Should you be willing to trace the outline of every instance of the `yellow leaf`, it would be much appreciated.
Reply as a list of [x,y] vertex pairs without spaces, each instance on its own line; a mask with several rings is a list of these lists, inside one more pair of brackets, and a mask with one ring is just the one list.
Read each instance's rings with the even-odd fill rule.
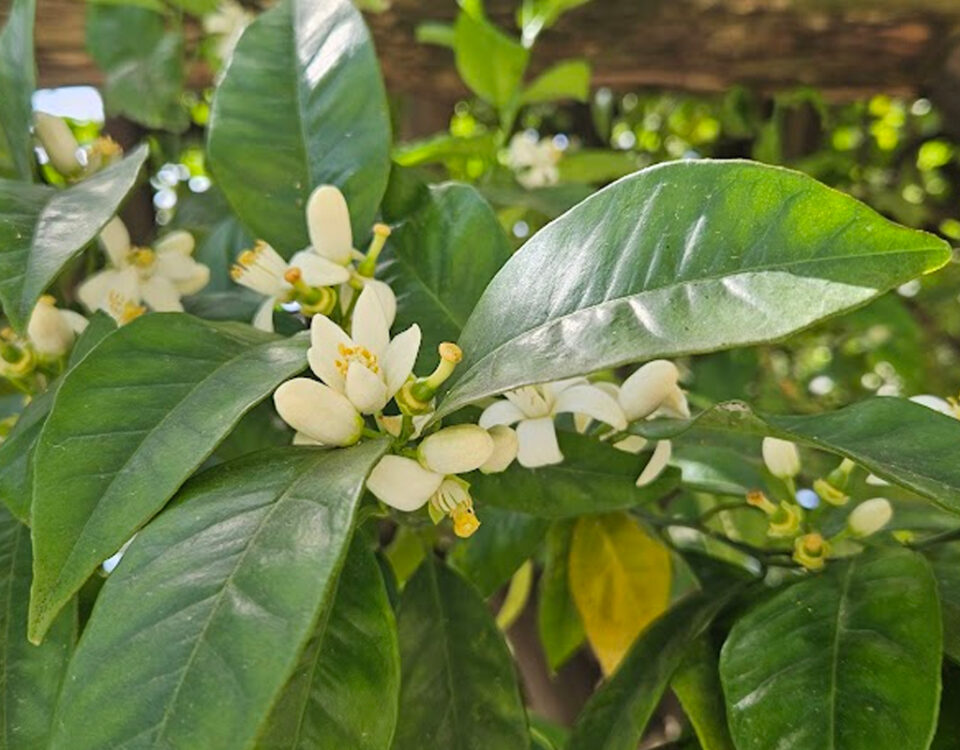
[[641,631],[667,608],[671,583],[671,566],[669,553],[663,544],[646,533],[635,520],[624,512],[597,516],[587,516],[579,519],[574,529],[570,551],[569,578],[571,594],[582,618],[587,638],[606,676],[611,674]]

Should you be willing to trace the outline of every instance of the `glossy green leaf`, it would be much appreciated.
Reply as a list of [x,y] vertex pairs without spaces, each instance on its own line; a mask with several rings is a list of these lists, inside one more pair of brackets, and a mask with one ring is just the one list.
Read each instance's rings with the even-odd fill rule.
[[545,518],[556,518],[626,509],[652,502],[664,496],[679,484],[679,471],[668,469],[654,482],[642,488],[636,488],[635,482],[649,457],[649,453],[638,456],[621,451],[588,436],[558,431],[558,443],[566,459],[563,463],[531,470],[514,463],[506,471],[495,474],[475,474],[470,477],[472,493],[480,502]]
[[813,415],[795,416],[760,414],[742,402],[728,402],[718,405],[688,421],[665,420],[634,424],[630,430],[652,437],[676,436],[692,426],[706,430],[771,435],[835,453],[851,459],[881,477],[908,488],[950,511],[960,514],[960,467],[955,459],[955,447],[960,439],[960,422],[909,400],[892,397],[875,397],[836,411]]
[[585,60],[567,60],[556,64],[542,73],[529,84],[523,91],[521,97],[522,102],[526,104],[570,99],[585,103],[589,99],[590,67]]
[[937,582],[943,627],[943,649],[945,654],[956,663],[960,665],[960,543],[955,542],[935,546],[925,552]]
[[[32,496],[32,460],[40,434],[62,380],[61,377],[50,384],[48,390],[33,398],[23,411],[10,433],[0,444],[0,500],[22,522],[29,523],[30,508]],[[67,366],[72,367],[100,342],[108,334],[116,329],[116,323],[104,313],[100,312],[92,316],[87,327],[75,344]]]
[[31,100],[36,84],[36,67],[34,61],[34,32],[35,0],[11,0],[7,22],[0,34],[0,98],[0,176],[29,181],[33,176],[33,157],[30,131],[32,123],[32,109]]
[[538,615],[538,633],[550,669],[556,671],[583,644],[585,637],[583,624],[572,597],[569,584],[569,560],[571,540],[575,521],[571,518],[553,522],[546,536],[544,567],[539,580]]
[[76,639],[77,627],[77,610],[75,599],[56,620],[45,642],[38,648],[27,641],[27,617],[31,572],[30,530],[18,522],[5,510],[0,507],[0,718],[0,746],[6,750],[31,750],[47,746],[56,701]]
[[105,106],[109,114],[122,115],[149,128],[182,131],[189,126],[189,117],[182,100],[185,79],[184,42],[182,33],[167,31],[162,8],[160,12],[138,5],[91,2],[87,4],[86,29],[87,48],[97,64],[105,74],[104,93]]
[[695,594],[679,602],[646,629],[636,641],[615,673],[590,699],[577,721],[567,750],[635,750],[648,722],[691,642],[703,632],[729,599],[725,592],[718,595]]
[[270,242],[287,257],[309,243],[303,211],[308,194],[319,184],[335,184],[344,192],[349,205],[355,241],[359,243],[368,232],[389,177],[390,129],[386,98],[371,40],[359,13],[348,0],[282,0],[248,26],[236,47],[213,99],[208,139],[209,160],[216,180],[236,212],[253,234]]
[[460,12],[454,28],[454,47],[456,68],[463,80],[472,91],[499,109],[509,107],[517,95],[529,60],[529,51],[518,42],[510,38],[484,18],[474,16],[467,12]]
[[112,165],[88,179],[64,190],[0,179],[0,301],[12,326],[20,331],[24,329],[37,299],[49,286],[67,262],[89,243],[116,212],[120,204],[132,188],[148,152],[146,146],[141,146],[117,164]]
[[346,748],[353,750],[389,750],[396,722],[400,679],[400,665],[396,623],[376,558],[361,538],[355,536],[338,580],[335,597],[328,612],[322,616],[290,680],[276,704],[257,745],[258,750],[304,750]]
[[271,393],[278,384],[305,368],[306,335],[285,339],[239,324],[206,322],[181,313],[145,315],[112,334],[67,374],[45,425],[35,455],[35,477],[32,516],[33,538],[37,555],[31,605],[31,639],[39,639],[52,617],[99,563],[111,555],[168,500],[248,410]]
[[721,652],[720,672],[726,698],[731,733],[739,750],[765,749],[784,743],[797,750],[852,750],[880,748],[927,748],[934,731],[940,692],[941,627],[935,580],[923,557],[904,549],[869,551],[846,562],[829,563],[824,571],[782,590],[737,620]]
[[430,186],[428,196],[418,209],[395,228],[389,239],[378,276],[391,285],[397,297],[396,329],[401,330],[416,322],[421,325],[423,337],[418,360],[418,367],[428,374],[438,362],[437,346],[444,341],[456,341],[464,324],[489,281],[510,257],[510,247],[494,212],[473,187],[455,183]]
[[348,450],[290,449],[266,452],[207,471],[184,489],[178,504],[140,533],[104,586],[68,674],[56,713],[51,750],[99,750],[122,747],[231,749],[249,747],[294,668],[322,609],[333,599],[336,577],[345,557],[365,477],[387,446],[379,441]]
[[402,671],[399,719],[392,750],[421,750],[426,747],[453,748],[460,750],[526,750],[530,743],[526,719],[509,651],[484,602],[473,588],[451,569],[431,558],[426,561],[405,587],[400,604],[399,629]]
[[524,561],[532,557],[548,528],[549,522],[544,519],[495,507],[480,507],[477,512],[481,522],[480,528],[468,539],[459,541],[448,557],[448,563],[478,588],[483,596],[490,596],[508,581]]
[[465,356],[438,411],[438,417],[477,399],[530,383],[547,381],[648,359],[712,351],[782,338],[827,317],[865,303],[883,291],[944,265],[950,258],[949,245],[934,236],[895,225],[851,197],[832,190],[802,174],[749,162],[694,160],[653,166],[606,187],[539,231],[508,262],[489,285],[459,339]]
[[671,688],[680,701],[684,711],[693,726],[702,750],[735,750],[727,724],[726,711],[718,669],[718,653],[705,634],[693,642],[673,676],[671,683]]

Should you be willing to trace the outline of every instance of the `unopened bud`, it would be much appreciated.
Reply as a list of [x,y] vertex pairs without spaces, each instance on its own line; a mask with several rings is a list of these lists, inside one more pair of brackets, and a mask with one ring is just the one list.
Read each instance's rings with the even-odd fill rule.
[[484,428],[474,424],[463,424],[445,428],[426,437],[420,444],[418,450],[418,458],[424,466],[432,471],[446,475],[452,475],[470,472],[482,466],[491,456],[494,450],[494,440]]
[[493,441],[493,450],[490,456],[479,468],[483,474],[499,473],[505,471],[516,458],[519,446],[518,438],[514,429],[505,425],[492,426],[488,431]]
[[867,537],[881,530],[890,522],[893,512],[890,502],[884,498],[873,498],[860,503],[850,514],[846,523],[852,535],[859,538]]
[[795,477],[800,472],[800,460],[799,453],[795,444],[788,441],[772,437],[764,437],[762,444],[762,452],[764,463],[771,474],[781,479],[789,479]]
[[79,145],[70,128],[64,119],[42,112],[34,112],[34,125],[36,135],[54,168],[65,177],[71,177],[82,171],[83,165],[78,157]]

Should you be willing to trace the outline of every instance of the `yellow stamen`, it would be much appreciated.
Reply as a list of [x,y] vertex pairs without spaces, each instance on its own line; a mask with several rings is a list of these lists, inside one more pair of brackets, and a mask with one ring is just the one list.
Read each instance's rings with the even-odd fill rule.
[[472,505],[472,501],[468,500],[459,504],[449,513],[452,521],[454,532],[459,538],[468,538],[478,529],[481,524],[475,513]]
[[149,248],[141,247],[134,247],[128,255],[128,259],[131,264],[139,268],[144,269],[149,268],[154,262],[156,257],[154,251]]
[[334,360],[335,367],[345,378],[351,362],[358,362],[374,373],[379,373],[378,356],[369,351],[366,347],[358,346],[349,347],[341,343],[337,348],[340,357]]

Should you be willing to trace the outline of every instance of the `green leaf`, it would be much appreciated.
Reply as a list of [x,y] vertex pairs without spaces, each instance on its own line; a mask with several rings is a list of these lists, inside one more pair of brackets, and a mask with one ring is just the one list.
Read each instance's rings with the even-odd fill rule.
[[728,728],[723,694],[718,671],[718,653],[705,634],[693,642],[673,676],[671,688],[680,701],[684,711],[693,726],[702,750],[735,750]]
[[404,329],[414,323],[425,324],[417,366],[425,372],[432,370],[438,359],[437,348],[442,341],[457,341],[463,326],[486,286],[510,256],[510,247],[494,212],[474,188],[456,183],[430,186],[427,200],[394,230],[383,253],[384,261],[377,275],[391,286],[397,297],[397,329]]
[[355,241],[359,242],[368,232],[389,177],[390,128],[386,98],[374,50],[360,14],[348,0],[283,0],[256,19],[241,36],[213,99],[208,139],[209,160],[216,180],[236,212],[253,234],[268,241],[287,257],[309,243],[303,209],[310,192],[320,184],[335,184],[343,191],[349,205]]
[[[50,385],[47,391],[33,398],[23,411],[13,429],[0,445],[0,499],[19,521],[29,523],[32,494],[32,460],[40,434],[62,380],[60,377]],[[72,367],[116,327],[114,320],[101,311],[92,316],[86,329],[77,340],[71,353],[68,367]]]
[[448,556],[449,564],[477,587],[484,597],[490,596],[506,583],[522,564],[533,555],[547,530],[549,523],[543,519],[494,507],[481,507],[478,512],[482,526],[468,539],[459,541]]
[[472,91],[499,109],[504,109],[512,105],[518,93],[529,59],[529,51],[518,42],[508,37],[486,19],[475,17],[467,12],[460,12],[454,27],[454,47],[456,68],[463,80]]
[[396,722],[400,679],[400,662],[395,619],[376,558],[357,535],[352,543],[337,584],[336,595],[328,612],[322,616],[289,682],[274,708],[257,746],[258,750],[311,750],[315,748],[349,748],[353,750],[389,750]]
[[583,643],[585,636],[583,624],[570,592],[569,581],[569,558],[571,539],[575,521],[570,518],[552,523],[546,537],[545,561],[539,584],[538,617],[538,632],[550,670],[556,671]]
[[679,471],[668,469],[657,480],[641,489],[634,484],[650,454],[639,456],[624,452],[588,436],[558,431],[558,442],[565,459],[563,463],[531,470],[514,463],[502,473],[471,475],[472,495],[483,503],[546,518],[557,518],[626,509],[656,501],[679,484]]
[[387,446],[380,440],[347,450],[287,449],[265,452],[209,470],[185,487],[177,505],[140,533],[104,586],[74,658],[57,709],[51,750],[98,750],[123,747],[153,747],[227,749],[249,747],[294,668],[321,611],[333,598],[337,573],[343,562],[366,475]]
[[473,588],[456,573],[430,557],[404,588],[399,611],[399,630],[402,672],[399,719],[392,750],[421,750],[425,747],[454,748],[461,750],[526,750],[530,743],[525,715],[509,651],[484,602]]
[[589,89],[591,69],[588,63],[583,60],[567,60],[558,63],[546,70],[524,89],[521,95],[521,101],[526,104],[570,99],[581,102],[586,102],[589,97]]
[[77,631],[77,609],[75,600],[68,606],[54,624],[45,643],[38,647],[27,642],[27,617],[31,572],[30,530],[16,521],[6,510],[0,508],[0,639],[0,713],[4,717],[0,727],[0,747],[10,750],[46,748],[58,693],[75,643]]
[[960,664],[960,543],[954,543],[938,545],[924,552],[930,564],[937,582],[943,627],[943,652],[956,663]]
[[3,94],[0,98],[0,176],[29,181],[33,179],[33,153],[30,133],[32,122],[32,97],[36,84],[36,68],[34,60],[34,32],[35,0],[11,0],[6,24],[0,34],[0,90]]
[[576,724],[567,750],[635,750],[649,720],[690,643],[704,632],[730,597],[726,594],[708,596],[698,593],[683,599],[647,628],[634,644],[617,671],[589,700]]
[[0,301],[12,326],[22,332],[39,297],[50,285],[67,262],[89,243],[116,212],[120,204],[135,184],[138,173],[148,153],[146,146],[141,146],[117,164],[112,165],[88,179],[64,190],[0,179]]
[[189,127],[189,116],[182,100],[184,85],[184,40],[181,32],[167,31],[163,15],[147,7],[91,2],[87,6],[86,35],[88,51],[105,74],[104,97],[108,114],[122,115],[149,128],[179,132]]
[[687,421],[664,420],[632,425],[631,431],[651,437],[673,437],[694,426],[699,429],[773,436],[832,452],[851,459],[882,478],[906,487],[949,511],[960,514],[960,468],[955,459],[955,447],[960,439],[960,422],[909,400],[892,397],[874,397],[833,412],[796,416],[761,414],[739,401],[720,404]]
[[561,182],[606,183],[636,171],[639,165],[637,154],[629,151],[614,151],[599,149],[580,149],[563,155],[558,164]]
[[934,236],[895,225],[862,204],[797,172],[743,161],[688,161],[653,166],[606,187],[539,231],[508,262],[489,285],[459,339],[465,356],[437,413],[439,417],[477,399],[534,382],[542,382],[648,359],[711,351],[778,339],[823,319],[865,303],[883,291],[944,265],[950,258],[950,246]]
[[923,557],[904,549],[869,551],[846,562],[829,562],[825,570],[779,592],[737,620],[721,652],[720,669],[732,735],[738,750],[766,749],[779,744],[801,749],[927,748],[934,730],[940,691],[941,628],[935,580]]
[[286,340],[239,324],[205,322],[179,312],[145,315],[105,338],[100,345],[67,374],[41,435],[36,453],[32,524],[36,554],[31,609],[31,638],[38,641],[52,617],[99,563],[116,552],[129,537],[156,513],[242,417],[280,383],[305,368],[306,334]]

